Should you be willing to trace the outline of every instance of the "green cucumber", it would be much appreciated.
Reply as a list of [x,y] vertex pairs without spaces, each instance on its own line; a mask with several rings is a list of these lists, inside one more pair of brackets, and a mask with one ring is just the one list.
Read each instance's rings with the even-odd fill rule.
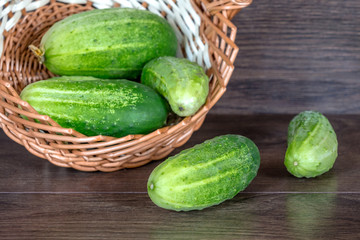
[[41,60],[51,72],[59,75],[78,76],[91,76],[101,78],[117,78],[134,79],[140,76],[143,67],[148,61],[161,56],[175,56],[177,48],[177,39],[174,31],[170,25],[166,20],[155,14],[148,11],[126,8],[111,8],[109,9],[97,9],[72,15],[56,23],[46,32],[41,41],[39,49],[32,46],[31,49],[39,56]]
[[131,134],[146,134],[159,128],[165,124],[167,117],[169,108],[165,100],[157,93],[152,89],[139,83],[127,80],[109,79],[98,79],[91,77],[68,76],[63,76],[37,82],[31,84],[24,88],[20,95],[21,99],[28,102],[39,113],[49,116],[60,125],[65,128],[72,128],[85,135],[90,136],[103,135],[117,137],[122,137]]
[[304,111],[293,118],[290,123],[288,129],[288,147],[285,155],[285,159],[284,163],[288,171],[293,175],[299,178],[304,177],[309,178],[318,176],[330,170],[333,166],[338,154],[338,144],[337,137],[333,128],[327,118],[319,112],[311,111]]
[[151,87],[157,91],[168,100],[169,103],[173,112],[182,117],[189,116],[195,114],[206,101],[209,90],[209,79],[202,68],[197,64],[186,59],[182,59],[173,57],[161,57],[151,61],[145,65],[141,77],[141,81],[142,83]]
[[215,205],[232,198],[247,187],[257,174],[260,163],[260,155],[257,146],[249,139],[243,136],[237,135],[222,135],[206,141],[169,158],[155,168],[150,175],[148,180],[147,187],[148,195],[153,202],[160,207],[171,210],[179,211],[200,210]]

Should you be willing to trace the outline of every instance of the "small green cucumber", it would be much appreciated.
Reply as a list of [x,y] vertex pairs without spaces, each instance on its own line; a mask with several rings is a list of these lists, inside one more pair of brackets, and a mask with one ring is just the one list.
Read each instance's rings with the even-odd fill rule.
[[232,198],[247,187],[257,174],[260,163],[260,156],[259,151],[254,142],[244,136],[236,135],[222,135],[206,141],[169,158],[155,168],[150,175],[148,180],[147,187],[148,195],[153,202],[160,207],[171,210],[179,211],[200,210],[215,205]]
[[300,113],[291,120],[288,129],[288,145],[284,163],[288,171],[293,175],[299,178],[304,177],[309,178],[318,176],[330,170],[333,166],[338,154],[338,144],[337,137],[333,128],[327,118],[321,113],[314,111],[305,111]]
[[122,137],[131,134],[146,134],[163,126],[166,121],[169,109],[165,99],[149,87],[133,81],[114,79],[98,79],[90,77],[71,76],[62,76],[33,83],[25,87],[20,96],[41,114],[48,115],[61,126],[67,128],[72,128],[85,135],[90,136],[103,135],[117,137]]
[[186,59],[182,59],[173,57],[161,57],[151,61],[145,65],[141,77],[141,81],[142,83],[151,87],[157,91],[168,100],[169,103],[173,112],[182,117],[189,116],[195,114],[206,101],[209,90],[209,79],[202,68],[197,64]]
[[125,8],[111,8],[107,9],[96,9],[72,15],[54,24],[45,34],[41,40],[39,49],[31,45],[32,50],[40,59],[50,71],[58,75],[79,76],[91,76],[101,78],[116,78],[135,79],[140,76],[143,67],[148,61],[161,56],[175,56],[177,49],[177,39],[174,30],[165,19],[153,13],[144,10]]

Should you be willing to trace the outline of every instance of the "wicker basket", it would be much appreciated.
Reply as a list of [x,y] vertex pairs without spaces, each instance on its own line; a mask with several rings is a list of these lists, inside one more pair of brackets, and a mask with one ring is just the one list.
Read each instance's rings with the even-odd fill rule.
[[[114,171],[125,168],[134,168],[165,157],[176,148],[186,143],[193,133],[200,128],[208,112],[224,93],[234,68],[233,64],[239,49],[234,42],[237,28],[230,21],[240,9],[250,4],[251,0],[120,0],[95,0],[91,1],[77,0],[62,0],[18,1],[0,2],[0,34],[0,56],[0,123],[3,130],[11,139],[25,147],[29,152],[58,166],[69,167],[83,171]],[[120,138],[101,136],[94,136],[88,137],[71,129],[62,128],[48,116],[38,114],[28,103],[20,99],[19,94],[26,85],[36,81],[55,76],[41,65],[28,49],[29,44],[38,45],[42,36],[52,24],[72,14],[97,8],[106,8],[108,7],[129,7],[145,9],[161,15],[166,18],[176,31],[181,47],[179,53],[203,66],[210,78],[210,92],[206,103],[195,115],[180,119],[175,123],[162,128],[146,135],[131,135]],[[21,118],[23,114],[27,119]]]

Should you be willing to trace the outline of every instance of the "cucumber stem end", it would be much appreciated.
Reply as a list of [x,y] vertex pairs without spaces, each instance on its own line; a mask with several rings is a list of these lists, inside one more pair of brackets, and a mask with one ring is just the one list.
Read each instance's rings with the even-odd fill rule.
[[45,60],[44,54],[45,52],[44,48],[42,47],[39,48],[33,45],[29,45],[28,47],[33,53],[37,58],[39,61],[41,65]]

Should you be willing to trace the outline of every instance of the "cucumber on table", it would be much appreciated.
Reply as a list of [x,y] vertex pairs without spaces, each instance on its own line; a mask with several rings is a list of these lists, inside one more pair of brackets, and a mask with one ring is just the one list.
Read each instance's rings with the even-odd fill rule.
[[23,100],[27,101],[31,106],[41,114],[49,116],[64,128],[72,128],[83,134],[88,136],[103,135],[117,137],[122,137],[131,134],[146,134],[163,126],[166,122],[169,109],[167,101],[152,89],[142,84],[127,80],[111,79],[98,79],[91,77],[67,76],[63,76],[37,82],[31,84],[24,88],[20,96]]
[[180,211],[198,210],[215,205],[232,198],[247,187],[257,174],[260,163],[260,156],[259,151],[254,142],[244,136],[236,135],[222,135],[206,141],[169,158],[155,168],[149,177],[147,185],[148,194],[152,201],[160,207],[171,210]]
[[326,117],[321,113],[313,111],[304,111],[293,118],[290,123],[288,129],[288,147],[286,152],[284,164],[289,172],[293,175],[300,178],[303,177],[309,178],[318,176],[330,170],[333,166],[338,154],[338,143],[336,134],[332,126]]
[[143,67],[148,61],[161,56],[175,56],[177,48],[177,39],[174,31],[168,22],[161,17],[148,11],[128,8],[112,8],[108,9],[97,9],[72,15],[56,23],[46,32],[41,41],[40,47],[30,46],[30,47],[50,71],[58,75],[81,76],[91,76],[101,78],[117,78],[134,79],[140,76]]

